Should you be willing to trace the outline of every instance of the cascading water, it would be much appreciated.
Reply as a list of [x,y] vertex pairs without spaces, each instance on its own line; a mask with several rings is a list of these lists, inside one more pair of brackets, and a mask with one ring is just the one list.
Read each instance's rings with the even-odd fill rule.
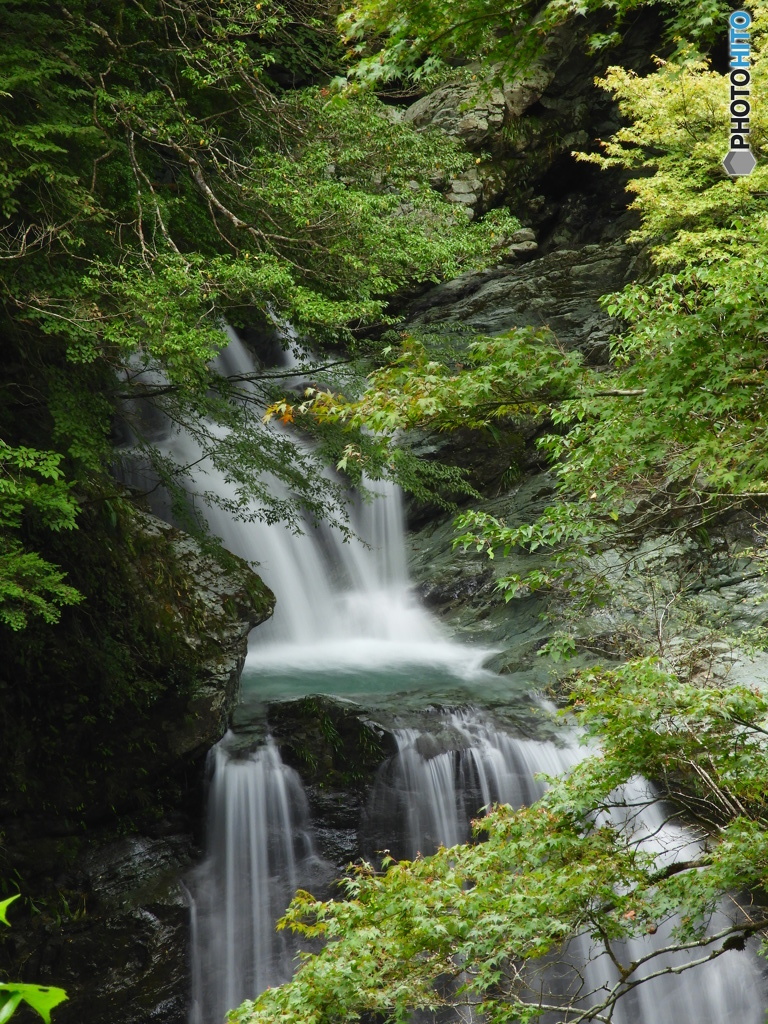
[[515,806],[531,803],[544,794],[544,784],[533,777],[538,773],[554,775],[566,771],[579,756],[575,749],[513,736],[497,728],[488,718],[471,711],[459,711],[437,716],[430,729],[410,727],[394,730],[399,752],[381,766],[369,803],[364,830],[366,853],[373,856],[377,850],[387,848],[398,857],[407,858],[431,854],[441,845],[449,847],[470,840],[470,822],[482,808],[495,803],[508,803]]
[[193,891],[192,1024],[222,1021],[226,1011],[268,986],[288,979],[294,951],[289,938],[276,932],[275,923],[300,884],[310,885],[323,867],[313,850],[306,799],[298,774],[283,764],[277,749],[271,741],[253,753],[239,752],[230,734],[212,752],[212,776],[209,794],[208,827],[208,855],[191,882]]
[[[259,667],[315,665],[323,661],[336,665],[364,665],[373,661],[456,662],[456,647],[448,655],[446,642],[437,624],[410,596],[406,565],[402,505],[399,490],[390,482],[380,481],[371,486],[378,497],[366,502],[350,500],[351,537],[323,524],[306,523],[300,535],[281,525],[256,520],[247,523],[234,519],[226,509],[212,504],[205,513],[211,528],[232,552],[258,565],[258,572],[279,597],[273,618],[260,628],[254,640],[259,655],[251,661]],[[182,465],[196,465],[191,474],[197,492],[216,491],[232,508],[243,503],[236,486],[206,460],[200,461],[200,450],[195,440],[182,431],[166,439],[166,450]],[[233,331],[228,346],[217,359],[217,369],[226,375],[246,378],[255,371],[253,358]],[[265,477],[272,495],[290,502],[289,486],[275,477]],[[479,664],[487,652],[462,651],[461,663],[469,669]],[[292,369],[292,359],[284,353],[287,370]],[[269,426],[274,432],[285,430],[274,422]]]
[[[243,701],[236,723],[248,732],[249,702],[314,692],[380,697],[384,692],[398,692],[398,700],[417,689],[439,701],[453,685],[475,694],[490,682],[480,667],[488,652],[454,645],[408,594],[401,502],[395,488],[376,483],[381,499],[352,509],[351,519],[361,541],[309,523],[300,537],[279,526],[239,522],[214,505],[208,515],[211,528],[233,552],[258,564],[258,571],[278,596],[275,620],[255,632],[242,680]],[[209,804],[208,855],[193,881],[193,1024],[219,1024],[226,1010],[290,974],[294,952],[274,931],[274,920],[281,914],[297,884],[306,884],[321,867],[314,856],[300,783],[270,743],[245,756],[230,737],[215,750]],[[369,854],[387,847],[403,857],[468,839],[470,818],[495,800],[517,805],[535,799],[543,789],[533,774],[566,771],[579,755],[576,748],[515,738],[476,712],[440,714],[439,730],[403,725],[395,733],[400,752],[382,767],[368,807],[364,829]],[[612,1018],[616,1024],[755,1024],[763,1018],[757,968],[745,954],[729,954],[702,970],[649,982],[620,1003]],[[575,979],[593,989],[612,984],[614,968],[600,952],[581,939],[562,955],[563,969],[552,984],[564,998]],[[194,472],[201,493],[214,490],[235,504],[239,495],[224,475],[201,462]],[[644,818],[645,837],[668,848],[688,846],[693,840],[668,826]],[[222,372],[245,375],[254,369],[247,352],[235,337],[221,359]],[[165,443],[173,455],[188,465],[201,455],[191,438],[179,433]],[[285,484],[275,479],[268,484],[278,496],[291,498]]]

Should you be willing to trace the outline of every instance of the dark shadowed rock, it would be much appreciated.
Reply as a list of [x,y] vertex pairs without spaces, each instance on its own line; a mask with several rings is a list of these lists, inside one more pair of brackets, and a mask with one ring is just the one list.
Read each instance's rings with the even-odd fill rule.
[[352,701],[325,695],[311,696],[269,704],[267,713],[270,731],[278,744],[284,761],[299,771],[309,800],[319,851],[323,857],[342,867],[359,855],[358,827],[367,792],[382,760],[397,748],[390,730],[371,719],[368,710]]

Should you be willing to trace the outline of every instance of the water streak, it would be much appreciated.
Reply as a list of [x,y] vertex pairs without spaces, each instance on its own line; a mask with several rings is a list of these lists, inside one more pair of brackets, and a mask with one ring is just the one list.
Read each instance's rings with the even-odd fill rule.
[[322,867],[313,849],[306,798],[298,774],[283,763],[273,742],[246,756],[230,750],[231,734],[212,751],[212,775],[208,802],[207,857],[190,883],[193,893],[193,936],[192,957],[193,997],[192,1024],[209,1024],[223,1020],[226,1011],[268,987],[291,977],[293,949],[285,933],[276,933],[275,922],[285,909],[300,882],[308,885]]

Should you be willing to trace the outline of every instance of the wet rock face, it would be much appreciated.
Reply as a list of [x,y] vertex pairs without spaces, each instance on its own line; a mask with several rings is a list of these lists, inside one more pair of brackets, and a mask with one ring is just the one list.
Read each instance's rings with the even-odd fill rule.
[[523,326],[548,327],[565,348],[581,350],[594,363],[606,362],[608,340],[616,330],[616,322],[602,311],[598,303],[600,296],[620,290],[632,276],[636,249],[622,241],[605,245],[592,245],[554,252],[521,266],[498,267],[478,272],[471,272],[436,287],[420,297],[409,309],[409,326],[433,328],[458,326],[481,333],[494,334]]
[[297,770],[302,777],[310,807],[320,856],[342,868],[359,855],[358,828],[368,790],[382,760],[397,748],[391,732],[370,718],[365,708],[349,700],[323,695],[315,695],[293,700],[274,702],[267,710],[269,729],[279,748],[284,762]]
[[180,877],[189,867],[194,851],[189,836],[155,837],[134,836],[89,850],[68,880],[83,892],[82,905],[72,904],[73,915],[54,926],[46,914],[34,933],[37,945],[26,968],[28,977],[65,986],[71,998],[56,1011],[56,1024],[115,1024],[149,1024],[182,1024],[186,1020],[188,984],[186,956],[189,912]]
[[193,538],[153,516],[142,514],[142,526],[145,533],[166,538],[172,547],[175,559],[188,579],[194,581],[195,625],[190,630],[190,623],[179,616],[179,626],[184,629],[186,644],[199,655],[195,682],[184,712],[163,724],[168,753],[174,762],[203,757],[225,732],[238,695],[239,680],[247,651],[247,640],[250,630],[271,616],[275,601],[273,594],[245,562],[232,556],[230,563],[224,568],[204,553]]
[[[584,580],[600,575],[606,582],[602,605],[578,609],[565,593],[528,592],[524,587],[509,603],[495,585],[496,578],[511,573],[522,574],[545,565],[548,557],[540,551],[530,554],[517,550],[491,561],[476,550],[451,549],[455,532],[449,515],[423,525],[411,535],[409,569],[418,594],[458,639],[496,650],[485,666],[516,682],[549,689],[560,676],[580,667],[658,653],[700,681],[768,685],[768,654],[749,650],[734,637],[768,623],[768,586],[760,567],[767,546],[759,523],[767,517],[756,509],[726,514],[703,531],[695,521],[689,530],[672,507],[669,523],[647,529],[627,524],[610,547],[595,548],[583,564]],[[557,497],[552,474],[533,472],[503,494],[473,505],[511,525],[534,521]],[[576,658],[560,662],[540,654],[552,635],[563,629],[576,638]]]
[[38,705],[34,713],[19,700],[9,707],[3,730],[0,799],[0,830],[6,831],[12,849],[27,836],[70,834],[74,828],[101,828],[106,822],[165,803],[164,793],[177,803],[177,786],[185,786],[187,774],[224,732],[235,700],[250,629],[270,616],[275,598],[244,561],[231,557],[220,564],[191,537],[140,510],[124,508],[117,528],[94,533],[90,549],[81,559],[90,567],[83,605],[41,637],[40,674],[30,673],[28,705]]

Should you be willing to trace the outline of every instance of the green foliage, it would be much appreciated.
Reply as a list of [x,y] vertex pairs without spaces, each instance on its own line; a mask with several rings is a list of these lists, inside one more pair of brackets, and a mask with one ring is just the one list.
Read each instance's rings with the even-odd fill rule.
[[[538,442],[557,467],[560,485],[571,504],[547,510],[536,525],[536,535],[565,546],[557,559],[573,566],[586,549],[572,540],[580,534],[597,540],[612,520],[632,515],[645,496],[652,496],[651,513],[644,514],[644,528],[686,510],[700,521],[749,497],[768,494],[768,465],[765,442],[766,329],[764,272],[768,262],[768,230],[763,197],[768,179],[760,164],[749,178],[727,180],[720,165],[727,136],[729,85],[700,59],[685,54],[644,79],[614,67],[602,84],[615,94],[630,124],[604,145],[604,154],[584,157],[606,166],[619,165],[642,173],[629,184],[643,219],[635,240],[651,245],[654,276],[603,300],[606,311],[624,321],[625,331],[612,342],[612,371],[586,377],[570,398],[550,410],[557,431]],[[752,143],[758,153],[766,138],[760,98],[765,92],[765,36],[768,8],[757,3],[754,13],[753,56],[754,117]],[[524,530],[509,532],[502,523],[487,521],[482,541],[489,546],[528,542]],[[551,524],[558,518],[566,520],[564,537]]]
[[[363,430],[364,444],[347,441],[336,468],[377,477],[391,476],[420,500],[430,500],[446,506],[445,493],[477,495],[458,468],[420,461],[398,443],[399,432],[421,426],[446,432],[461,427],[494,427],[496,420],[523,419],[535,422],[547,417],[552,403],[568,393],[583,373],[579,354],[565,352],[545,330],[520,329],[496,336],[477,338],[456,347],[437,337],[404,335],[397,346],[387,346],[380,355],[386,362],[370,373],[355,398],[316,386],[306,390],[303,401],[295,404],[283,398],[268,409],[267,414],[336,427],[346,436]],[[378,442],[372,443],[367,431],[374,431]]]
[[[585,674],[574,681],[570,710],[587,736],[600,735],[601,753],[591,752],[530,808],[497,807],[474,824],[479,843],[440,850],[432,857],[386,864],[383,874],[363,863],[344,881],[344,899],[325,903],[299,892],[282,923],[306,936],[326,938],[324,951],[306,955],[292,983],[269,991],[230,1014],[230,1021],[245,1024],[305,1022],[328,1024],[366,1019],[371,1012],[389,1021],[406,1022],[413,1009],[469,1005],[493,1024],[516,1021],[609,1019],[616,1004],[646,978],[664,970],[663,956],[672,948],[682,951],[690,964],[725,951],[730,940],[766,926],[766,908],[752,906],[749,917],[736,914],[731,922],[711,917],[725,891],[762,884],[768,864],[768,836],[764,797],[768,771],[763,729],[768,709],[765,696],[740,687],[702,688],[682,681],[649,659],[609,672]],[[666,792],[678,792],[681,778],[697,793],[704,816],[721,822],[718,842],[674,865],[643,850],[632,827],[609,827],[610,818],[633,822],[643,803],[653,804],[659,796],[627,785],[640,772],[659,779]],[[568,948],[580,934],[603,943],[616,969],[614,980],[588,994],[582,987],[578,1012],[560,1002],[539,968],[568,955]],[[622,942],[664,928],[665,941],[639,953]]]
[[[768,178],[760,163],[752,176],[735,180],[725,179],[720,164],[727,135],[727,80],[696,58],[665,64],[645,80],[613,68],[602,85],[614,93],[631,124],[605,145],[605,155],[591,157],[606,166],[617,164],[645,173],[629,184],[644,220],[636,238],[651,245],[657,276],[604,300],[607,311],[625,320],[628,330],[613,344],[615,398],[597,401],[589,393],[555,413],[557,422],[582,422],[563,439],[551,439],[547,447],[554,458],[568,457],[564,479],[570,487],[578,476],[599,482],[600,497],[632,488],[683,487],[704,499],[768,491],[768,474],[764,438],[766,309],[763,277],[768,261],[768,226],[762,197]],[[752,145],[758,154],[765,141],[763,102],[766,62],[764,46],[768,9],[755,4]]]
[[[315,48],[333,50],[322,22],[298,1],[292,5],[194,2],[181,14],[162,0],[145,5],[105,4],[95,13],[85,4],[47,6],[31,15],[15,0],[5,0],[7,35],[4,40],[2,129],[13,144],[6,159],[2,196],[10,222],[5,235],[6,258],[20,261],[7,285],[7,298],[27,321],[67,341],[69,358],[84,361],[138,351],[160,362],[173,380],[188,382],[207,375],[204,363],[221,347],[220,318],[249,306],[291,320],[299,330],[337,330],[354,320],[369,320],[380,314],[387,294],[414,277],[428,279],[482,256],[485,233],[438,197],[425,181],[437,164],[457,170],[465,160],[448,142],[394,122],[373,98],[332,99],[325,88],[284,89],[278,64],[298,22],[315,33]],[[315,55],[311,65],[318,76],[333,69],[329,56]]]
[[[586,377],[573,396],[552,409],[551,418],[559,431],[541,440],[540,447],[557,466],[561,488],[570,500],[570,531],[598,538],[611,519],[633,514],[640,500],[651,494],[656,523],[678,510],[691,509],[700,520],[749,496],[768,494],[768,466],[765,443],[766,329],[764,272],[768,262],[768,230],[763,197],[768,179],[760,163],[752,176],[729,181],[720,166],[727,138],[728,81],[695,56],[685,54],[643,79],[614,67],[601,84],[613,92],[630,124],[604,145],[604,154],[584,157],[606,166],[619,165],[642,173],[629,184],[643,218],[635,240],[650,245],[654,276],[603,300],[606,311],[624,321],[625,331],[612,342],[612,371]],[[754,116],[752,143],[758,153],[766,138],[760,98],[765,92],[765,4],[756,4],[754,12],[753,57]],[[486,543],[521,542],[497,523],[491,523]],[[536,527],[545,533],[555,511],[548,509]],[[583,553],[584,547],[570,546],[571,561]],[[645,529],[654,524],[654,514],[644,515]],[[550,529],[552,541],[562,540]]]
[[[588,735],[600,739],[609,762],[612,758],[620,772],[642,772],[662,784],[666,792],[679,797],[681,784],[686,790],[686,804],[711,826],[739,815],[768,827],[768,812],[764,782],[768,768],[768,756],[764,741],[768,699],[760,688],[703,686],[677,677],[650,658],[624,666],[612,672],[584,672],[575,679],[571,697],[579,721]],[[622,707],[619,715],[615,714],[617,700]]]
[[[68,998],[66,994],[61,988],[14,982],[0,982],[0,1024],[5,1024],[11,1017],[23,1001],[28,1004],[47,1024],[51,1022],[50,1014],[52,1009]],[[11,903],[18,898],[18,894],[0,902],[0,922],[8,925],[6,910]]]
[[581,360],[579,354],[564,352],[545,331],[519,329],[504,334],[472,340],[456,361],[448,362],[434,355],[423,341],[414,337],[406,337],[396,352],[383,352],[394,357],[388,364],[369,375],[368,387],[358,400],[350,401],[333,394],[312,392],[301,411],[310,411],[318,418],[355,427],[365,426],[386,434],[418,425],[444,431],[461,426],[485,426],[492,420],[513,417],[540,418],[548,412],[551,403],[567,393],[579,376]]
[[551,32],[566,25],[577,26],[581,19],[592,17],[591,48],[600,49],[615,44],[627,19],[641,7],[660,6],[670,40],[686,39],[711,40],[722,33],[730,8],[723,0],[707,0],[703,3],[687,0],[625,0],[551,0],[541,3],[530,0],[468,0],[460,5],[448,0],[357,0],[343,12],[339,22],[355,62],[352,71],[353,80],[380,88],[403,79],[426,85],[446,75],[455,75],[456,60],[482,58],[485,64],[508,77],[525,68],[546,49]]
[[[598,153],[581,157],[604,166],[619,166],[637,174],[628,184],[643,220],[633,239],[647,246],[652,270],[645,279],[602,301],[607,312],[624,324],[622,335],[613,339],[609,372],[580,368],[573,354],[558,357],[557,348],[540,333],[476,341],[464,366],[443,366],[428,357],[418,343],[408,341],[392,366],[372,376],[370,389],[357,404],[317,395],[315,411],[389,432],[421,423],[440,429],[493,422],[498,417],[532,415],[555,426],[536,443],[556,469],[562,498],[534,523],[510,527],[494,517],[468,512],[458,520],[459,544],[487,551],[545,548],[555,553],[550,565],[500,580],[507,597],[536,588],[571,587],[586,554],[618,524],[639,522],[636,509],[645,500],[644,530],[685,512],[694,524],[749,497],[768,495],[768,457],[765,444],[766,364],[768,229],[765,208],[768,173],[763,163],[749,176],[730,181],[720,167],[728,136],[729,81],[682,43],[678,55],[644,78],[612,67],[600,84],[614,94],[628,123]],[[758,157],[765,144],[766,70],[765,44],[768,9],[762,1],[753,5],[751,143]],[[430,5],[409,7],[393,31],[404,32],[411,16],[425,18]],[[598,596],[603,582],[596,579],[594,588],[575,587],[582,599]],[[387,5],[370,4],[372,18]],[[488,32],[498,11],[488,9]],[[442,13],[447,20],[457,13],[446,6]]]
[[17,894],[0,902],[0,921],[4,924],[9,925],[7,918],[7,909],[17,898],[18,900],[20,894]]
[[617,517],[615,512],[610,512],[606,518],[593,493],[585,502],[562,501],[545,509],[537,521],[510,527],[502,520],[485,512],[470,510],[459,515],[454,522],[458,532],[453,546],[485,552],[492,560],[499,549],[505,557],[516,547],[531,552],[545,548],[550,554],[545,566],[531,569],[521,573],[509,573],[499,578],[498,584],[507,601],[520,594],[556,589],[578,596],[579,604],[583,606],[600,599],[605,587],[605,580],[598,574],[585,574],[584,559],[591,547],[607,534]]
[[5,1024],[23,1001],[28,1005],[48,1024],[51,1020],[51,1011],[62,1002],[67,999],[66,993],[61,988],[14,982],[10,983],[0,983],[0,999],[5,999],[0,1008],[0,1024]]
[[[61,606],[78,599],[44,551],[28,545],[27,508],[50,530],[72,525],[53,513],[73,513],[83,489],[109,490],[111,421],[128,400],[156,407],[197,436],[202,454],[237,486],[236,510],[269,519],[343,519],[344,494],[320,472],[324,453],[302,455],[286,435],[265,429],[253,407],[275,387],[267,378],[227,383],[209,364],[225,345],[224,320],[236,325],[293,323],[301,345],[355,347],[361,328],[386,319],[387,295],[415,281],[436,280],[487,260],[493,227],[471,222],[428,184],[434,175],[460,171],[468,159],[446,138],[400,123],[373,96],[335,97],[326,85],[342,57],[329,8],[296,0],[287,3],[195,0],[181,8],[165,1],[25,5],[18,0],[3,0],[0,34],[0,202],[5,221],[0,236],[0,325],[10,350],[8,404],[1,417],[4,475],[20,493],[0,492],[11,510],[25,504],[24,521],[3,517],[5,623],[18,630],[35,614],[54,622]],[[132,420],[138,447],[177,494],[187,470],[161,454],[139,415]],[[278,476],[296,493],[289,502],[258,482],[265,472]],[[20,466],[9,453],[34,451],[36,461]]]
[[62,456],[54,452],[39,451],[25,447],[12,448],[0,439],[0,621],[16,631],[26,625],[30,615],[40,616],[46,622],[59,621],[61,607],[78,601],[82,598],[77,590],[64,582],[64,573],[36,553],[25,550],[9,531],[20,528],[23,522],[32,519],[49,530],[74,529],[77,506],[60,465]]

